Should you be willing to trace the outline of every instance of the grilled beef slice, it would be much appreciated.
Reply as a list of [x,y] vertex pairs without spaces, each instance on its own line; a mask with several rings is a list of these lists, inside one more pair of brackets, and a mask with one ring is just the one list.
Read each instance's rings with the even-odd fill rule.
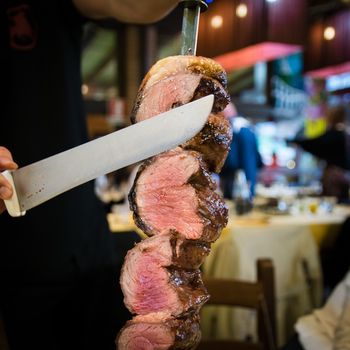
[[229,101],[229,96],[226,90],[227,86],[226,75],[221,66],[211,59],[197,56],[172,56],[159,61],[153,66],[143,80],[138,92],[131,115],[131,119],[133,123],[147,119],[153,116],[207,95],[214,94],[215,99],[213,108],[213,112],[222,111]]
[[222,66],[215,61],[209,58],[199,56],[183,55],[179,55],[175,56],[170,56],[156,62],[150,69],[144,78],[139,89],[139,96],[154,85],[170,76],[175,76],[182,73],[189,74],[194,74],[207,77],[216,80],[225,90],[227,87],[227,76]]
[[131,119],[133,123],[146,119],[184,104],[210,94],[214,94],[215,99],[212,111],[212,115],[199,137],[195,137],[191,141],[184,145],[188,149],[192,149],[202,151],[210,171],[219,172],[228,153],[232,134],[227,120],[222,116],[214,117],[225,108],[229,100],[229,96],[226,89],[226,74],[221,66],[216,62],[208,58],[193,56],[172,56],[159,61],[152,67],[144,79],[140,87],[132,113]]
[[166,234],[146,239],[139,243],[127,253],[122,269],[120,280],[121,287],[124,295],[124,302],[130,312],[142,315],[154,313],[170,316],[178,316],[199,309],[204,302],[209,298],[202,281],[199,269],[194,267],[199,266],[209,251],[208,244],[197,242],[192,243],[181,239],[179,235],[173,232]]
[[129,195],[130,208],[133,212],[136,225],[149,236],[166,233],[173,229],[188,239],[198,239],[203,241],[212,242],[216,240],[222,229],[226,226],[228,217],[228,210],[223,200],[215,191],[216,186],[205,167],[201,155],[196,152],[179,148],[163,153],[143,163],[139,170]]
[[158,316],[152,314],[145,316],[137,316],[127,323],[119,333],[116,340],[117,348],[119,350],[152,350],[181,349],[188,350],[195,349],[201,338],[199,322],[199,318],[197,314],[190,315],[180,318],[171,318],[167,319],[156,317]]
[[176,75],[170,76],[156,83],[146,91],[138,95],[132,111],[131,119],[133,123],[141,121],[192,101],[214,93],[214,104],[212,110],[215,113],[223,110],[229,101],[229,97],[226,91],[220,83],[213,79],[196,74],[182,73]]

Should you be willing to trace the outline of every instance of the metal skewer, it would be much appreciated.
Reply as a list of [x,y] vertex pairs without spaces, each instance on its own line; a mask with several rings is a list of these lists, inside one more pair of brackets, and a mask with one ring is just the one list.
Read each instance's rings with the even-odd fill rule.
[[208,7],[207,3],[202,0],[183,0],[182,2],[184,6],[182,29],[181,37],[182,37],[181,51],[181,55],[196,55],[198,33],[200,14],[201,11],[205,11]]

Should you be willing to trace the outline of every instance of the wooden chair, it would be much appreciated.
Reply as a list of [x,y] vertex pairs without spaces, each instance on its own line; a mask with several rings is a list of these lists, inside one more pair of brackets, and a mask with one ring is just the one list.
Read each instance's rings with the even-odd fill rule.
[[255,343],[248,341],[224,340],[218,339],[204,339],[198,346],[197,350],[211,350],[215,349],[226,350],[230,349],[239,350],[255,350],[259,349],[264,350],[276,350],[276,328],[275,305],[275,295],[274,268],[271,259],[259,259],[257,262],[257,282],[248,282],[233,280],[222,279],[204,278],[204,283],[210,295],[210,300],[204,305],[218,305],[242,307],[257,310],[257,336],[259,342]]

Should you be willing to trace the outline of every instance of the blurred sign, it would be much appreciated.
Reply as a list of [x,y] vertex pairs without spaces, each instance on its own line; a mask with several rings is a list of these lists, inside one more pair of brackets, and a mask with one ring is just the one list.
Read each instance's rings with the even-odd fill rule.
[[331,76],[326,79],[326,90],[331,92],[333,91],[342,90],[350,88],[350,73],[348,72],[349,73],[344,73],[339,75],[335,75]]
[[273,62],[272,95],[274,98],[274,110],[273,112],[276,116],[288,118],[294,118],[299,117],[303,114],[307,101],[307,96],[304,90],[304,86],[302,74],[303,70],[303,55],[299,52],[294,53],[278,59]]
[[272,95],[275,99],[275,106],[273,112],[276,116],[288,118],[298,117],[303,114],[307,101],[307,95],[303,90],[297,89],[291,86],[286,83],[280,78],[277,75],[272,78],[273,89],[272,87]]

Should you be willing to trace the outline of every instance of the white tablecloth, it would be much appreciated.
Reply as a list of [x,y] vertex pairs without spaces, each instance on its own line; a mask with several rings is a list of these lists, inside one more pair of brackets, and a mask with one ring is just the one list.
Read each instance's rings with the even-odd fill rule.
[[[307,225],[264,225],[254,227],[245,226],[229,228],[214,245],[212,251],[203,266],[203,272],[205,276],[249,280],[256,280],[256,260],[261,257],[267,257],[272,258],[275,269],[276,293],[277,303],[276,307],[277,315],[277,339],[279,345],[283,344],[293,332],[294,324],[299,316],[309,312],[321,303],[322,284],[321,271],[317,246]],[[254,312],[237,308],[232,312],[232,308],[207,306],[203,309],[201,322],[204,337],[231,338],[243,339],[247,336],[256,337],[256,319]],[[308,284],[302,262],[306,263],[312,283]]]

